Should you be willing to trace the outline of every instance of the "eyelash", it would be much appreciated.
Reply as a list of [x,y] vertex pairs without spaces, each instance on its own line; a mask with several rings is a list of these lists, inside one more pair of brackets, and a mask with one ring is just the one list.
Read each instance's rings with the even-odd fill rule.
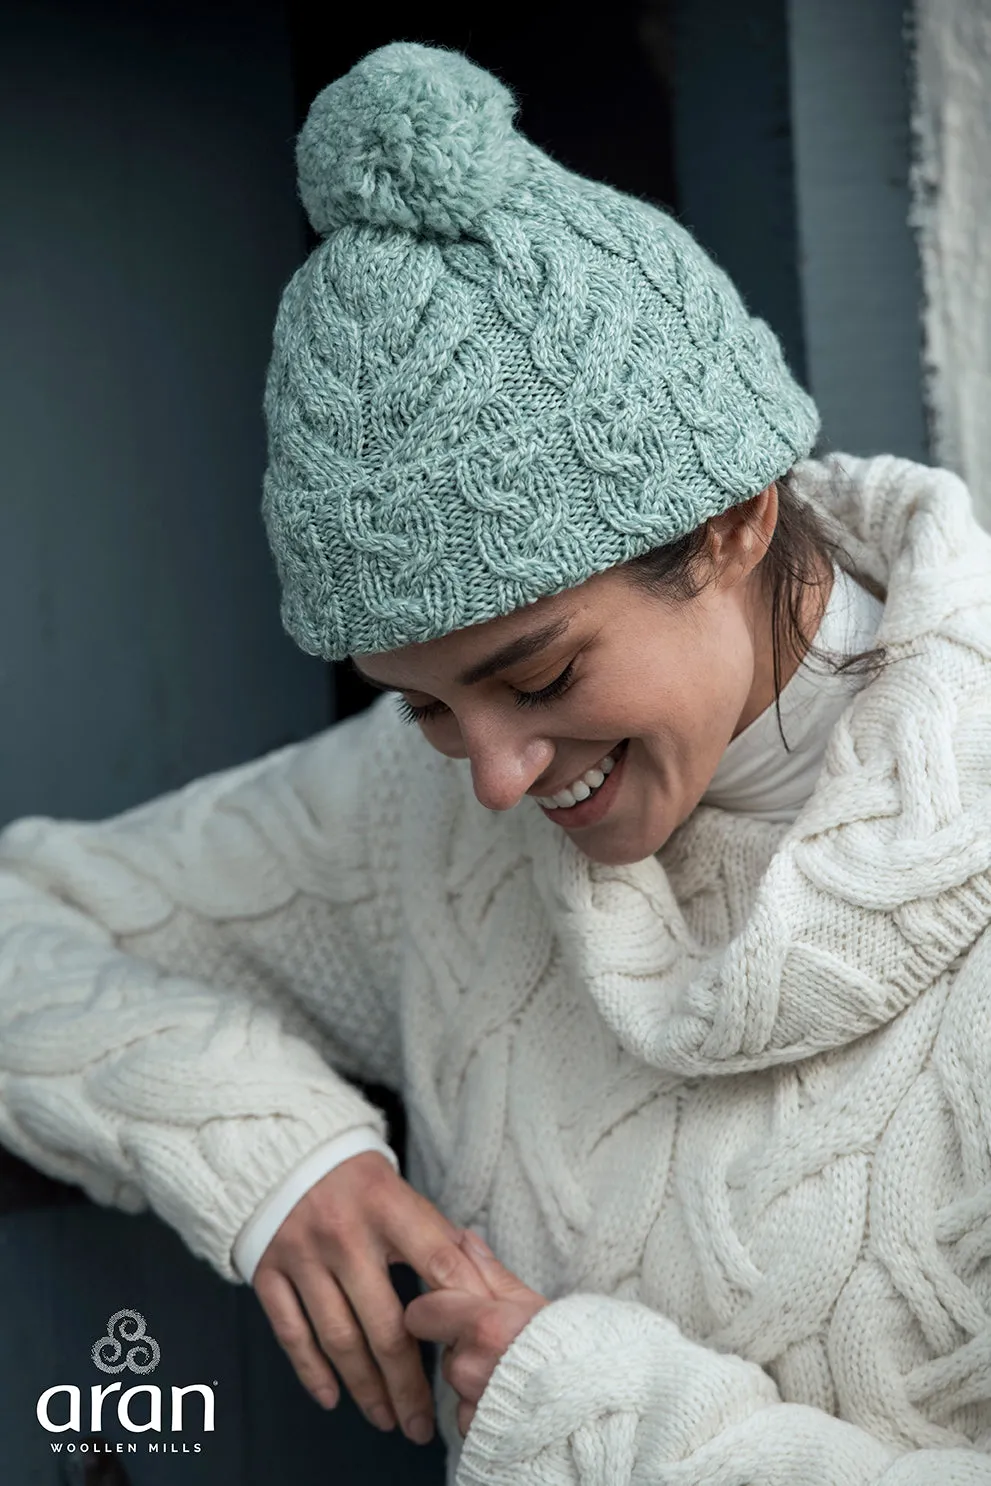
[[[516,691],[516,705],[522,707],[546,705],[556,699],[567,691],[571,683],[574,666],[573,660],[553,681],[539,691],[529,692]],[[404,721],[413,724],[436,717],[442,712],[447,710],[444,704],[437,702],[418,707],[408,702],[405,698],[399,697],[396,702]]]

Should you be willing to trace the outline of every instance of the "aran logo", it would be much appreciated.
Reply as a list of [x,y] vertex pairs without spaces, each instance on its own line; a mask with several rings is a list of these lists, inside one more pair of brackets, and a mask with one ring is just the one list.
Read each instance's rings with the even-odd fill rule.
[[[92,1343],[91,1361],[103,1374],[129,1373],[144,1377],[156,1371],[162,1354],[157,1340],[148,1331],[145,1317],[134,1309],[121,1309],[109,1316],[105,1334]],[[155,1383],[136,1383],[124,1389],[123,1380],[105,1384],[93,1383],[90,1388],[88,1419],[85,1426],[93,1435],[102,1431],[104,1406],[116,1407],[118,1422],[131,1434],[163,1433],[163,1389]],[[83,1429],[83,1392],[77,1384],[63,1383],[47,1388],[38,1398],[36,1411],[39,1422],[50,1434],[80,1433]],[[171,1434],[181,1433],[186,1423],[186,1413],[195,1414],[188,1425],[207,1433],[215,1430],[215,1400],[213,1388],[203,1382],[171,1387],[168,1402]],[[149,1440],[147,1447],[153,1454],[171,1447]],[[192,1395],[195,1401],[186,1410],[186,1395]],[[76,1446],[66,1442],[65,1449],[72,1452]],[[191,1447],[194,1453],[201,1449],[198,1443]],[[173,1443],[171,1452],[181,1448]]]

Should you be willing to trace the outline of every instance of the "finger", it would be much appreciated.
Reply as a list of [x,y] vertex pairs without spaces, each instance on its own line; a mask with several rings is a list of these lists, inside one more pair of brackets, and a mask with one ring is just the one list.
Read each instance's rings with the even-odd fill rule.
[[361,1324],[367,1342],[385,1384],[391,1404],[404,1432],[417,1443],[426,1443],[433,1431],[433,1400],[431,1387],[425,1375],[419,1347],[406,1326],[403,1306],[385,1269],[373,1262],[350,1262],[338,1266],[338,1277]]
[[462,1401],[478,1404],[492,1376],[493,1368],[491,1360],[481,1355],[477,1349],[470,1346],[458,1345],[454,1347],[444,1347],[441,1375]]
[[340,1389],[332,1367],[318,1346],[311,1327],[292,1284],[279,1270],[267,1269],[257,1273],[254,1287],[262,1308],[269,1320],[277,1340],[288,1356],[302,1384],[324,1408],[334,1408],[339,1401]]
[[405,1326],[413,1337],[451,1346],[457,1343],[473,1324],[478,1314],[479,1305],[486,1303],[478,1297],[465,1292],[444,1289],[417,1297],[406,1306],[404,1316]]
[[432,1399],[416,1342],[406,1330],[401,1303],[384,1268],[370,1267],[363,1272],[341,1266],[333,1278],[320,1266],[309,1266],[296,1278],[302,1301],[324,1352],[331,1359],[345,1386],[371,1423],[382,1429],[394,1428],[397,1418],[409,1437],[417,1439],[417,1433],[410,1434],[410,1421],[419,1414],[432,1421]]
[[381,1232],[392,1253],[398,1253],[432,1289],[453,1288],[488,1296],[491,1290],[472,1257],[461,1245],[461,1230],[411,1188],[406,1188],[413,1202],[409,1204],[395,1201],[394,1194],[388,1194],[390,1199],[380,1214]]
[[471,1423],[476,1411],[476,1404],[464,1400],[460,1400],[457,1411],[457,1427],[462,1437],[466,1436]]
[[529,1288],[511,1271],[502,1264],[482,1237],[472,1228],[462,1230],[460,1241],[462,1248],[472,1259],[479,1272],[485,1280],[493,1294],[500,1296],[511,1294],[515,1291]]

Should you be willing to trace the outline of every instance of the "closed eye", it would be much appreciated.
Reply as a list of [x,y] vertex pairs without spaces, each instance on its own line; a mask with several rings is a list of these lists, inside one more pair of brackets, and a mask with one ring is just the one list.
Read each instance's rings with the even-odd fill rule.
[[[515,700],[516,706],[525,707],[546,705],[566,692],[572,682],[575,661],[571,661],[559,675],[546,686],[536,691],[528,692],[516,690]],[[404,721],[413,724],[434,718],[449,710],[444,703],[434,702],[419,706],[409,703],[405,698],[399,697],[396,702]]]

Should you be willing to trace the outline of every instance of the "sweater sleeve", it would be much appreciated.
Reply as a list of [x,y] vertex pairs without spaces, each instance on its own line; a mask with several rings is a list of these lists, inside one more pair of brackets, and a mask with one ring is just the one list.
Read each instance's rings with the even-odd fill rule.
[[94,1201],[134,1212],[150,1207],[226,1278],[239,1280],[232,1245],[247,1221],[308,1153],[350,1130],[369,1127],[385,1140],[386,1120],[346,1076],[399,1086],[401,1061],[395,999],[393,862],[402,765],[397,735],[380,703],[308,740],[203,779],[109,820],[89,823],[25,817],[0,833],[0,1141],[43,1172],[81,1186]]
[[772,1379],[756,1364],[688,1341],[674,1324],[640,1303],[594,1294],[575,1294],[553,1301],[537,1313],[502,1356],[478,1405],[461,1451],[455,1486],[655,1486],[946,1486],[991,1486],[991,1455],[964,1446],[904,1451],[876,1439],[858,1426],[804,1405],[782,1402]]

